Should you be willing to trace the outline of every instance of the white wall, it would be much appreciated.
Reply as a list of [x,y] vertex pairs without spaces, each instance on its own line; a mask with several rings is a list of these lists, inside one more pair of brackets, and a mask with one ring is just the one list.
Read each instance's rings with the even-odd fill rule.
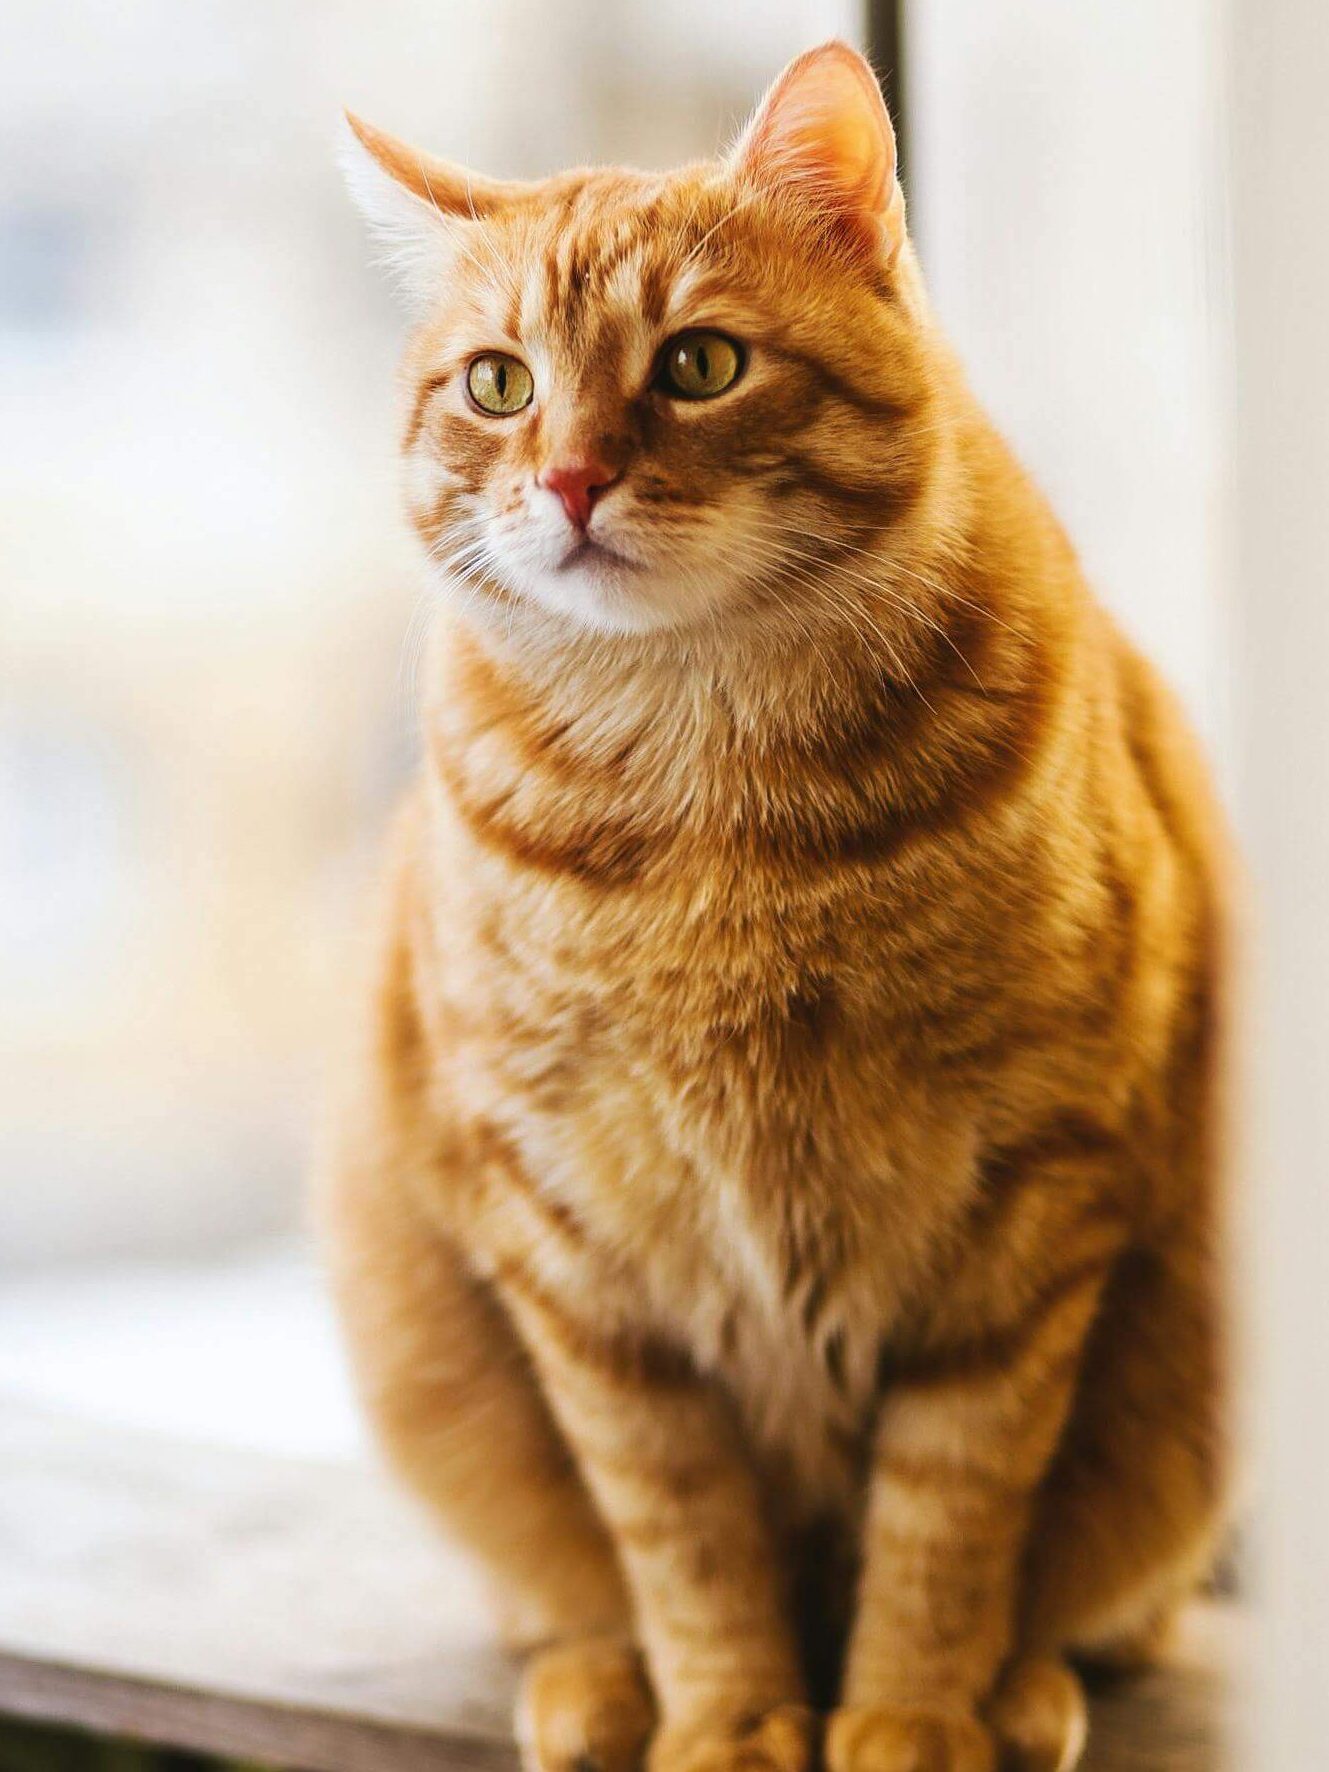
[[1221,50],[1218,8],[1197,0],[919,0],[908,9],[906,39],[911,134],[910,211],[936,302],[986,403],[1050,495],[1100,592],[1178,684],[1210,742],[1228,760],[1230,634],[1222,596],[1226,434],[1224,241],[1216,73]]
[[1329,699],[1323,673],[1329,654],[1329,323],[1329,11],[1320,0],[1235,0],[1232,43],[1233,161],[1238,427],[1240,730],[1239,812],[1254,879],[1259,928],[1257,986],[1246,1022],[1254,1102],[1243,1210],[1244,1246],[1252,1250],[1250,1417],[1259,1448],[1259,1628],[1256,1640],[1259,1733],[1247,1764],[1284,1772],[1318,1772],[1329,1757],[1329,1356],[1326,1351],[1329,1304]]

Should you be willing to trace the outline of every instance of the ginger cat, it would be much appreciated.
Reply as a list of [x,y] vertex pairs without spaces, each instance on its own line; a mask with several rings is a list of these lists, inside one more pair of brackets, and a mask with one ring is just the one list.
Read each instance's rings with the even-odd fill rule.
[[408,505],[443,590],[422,770],[398,826],[368,1041],[339,1137],[325,1197],[335,1280],[364,1399],[397,1470],[489,1571],[512,1641],[531,1648],[518,1727],[529,1767],[547,1771],[804,1772],[822,1739],[829,1772],[959,1772],[1072,1767],[1085,1737],[1085,1700],[1066,1655],[1147,1651],[1207,1563],[1224,1508],[1218,1082],[1224,959],[1218,829],[1201,768],[1169,694],[1092,598],[1056,520],[977,406],[930,314],[906,228],[891,127],[867,64],[834,42],[789,66],[728,158],[666,175],[582,170],[528,186],[475,178],[355,122],[358,195],[395,247],[420,316],[406,360]]

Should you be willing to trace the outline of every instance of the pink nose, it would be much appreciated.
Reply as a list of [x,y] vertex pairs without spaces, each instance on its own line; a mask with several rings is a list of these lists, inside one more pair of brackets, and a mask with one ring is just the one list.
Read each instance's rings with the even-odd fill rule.
[[618,477],[614,470],[596,460],[581,459],[548,465],[538,476],[538,485],[555,493],[559,497],[570,520],[579,527],[586,528],[595,499]]

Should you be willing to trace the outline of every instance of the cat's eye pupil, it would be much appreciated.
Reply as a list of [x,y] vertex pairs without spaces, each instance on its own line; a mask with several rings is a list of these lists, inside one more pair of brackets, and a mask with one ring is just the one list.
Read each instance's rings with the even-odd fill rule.
[[500,363],[495,374],[495,385],[500,398],[506,398],[507,391],[508,375],[506,365]]
[[706,346],[702,345],[697,348],[696,361],[700,377],[703,382],[708,381],[710,377],[710,361]]

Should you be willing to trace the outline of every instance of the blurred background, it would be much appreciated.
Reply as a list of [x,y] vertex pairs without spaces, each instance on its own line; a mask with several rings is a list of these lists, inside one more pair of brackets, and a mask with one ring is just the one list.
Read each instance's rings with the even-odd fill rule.
[[[346,982],[344,936],[375,834],[413,750],[410,630],[421,583],[398,520],[393,463],[398,318],[336,175],[334,133],[343,103],[456,159],[519,176],[606,158],[659,166],[715,151],[788,55],[834,32],[863,40],[869,15],[845,0],[675,0],[675,4],[440,0],[284,0],[284,4],[3,0],[0,127],[0,1272],[8,1277],[99,1261],[204,1257],[295,1226],[318,1053]],[[1203,0],[1129,0],[1077,5],[952,0],[908,9],[902,67],[911,216],[938,304],[985,396],[1060,508],[1098,586],[1180,683],[1213,745],[1226,744],[1226,642],[1217,566],[1223,501],[1222,210],[1214,182],[1212,44]]]
[[483,171],[528,176],[594,158],[664,165],[714,151],[789,56],[834,33],[866,44],[898,109],[909,214],[935,299],[985,400],[1060,509],[1101,595],[1178,684],[1233,801],[1262,904],[1264,970],[1247,1019],[1255,1083],[1238,1243],[1263,1509],[1265,1766],[1318,1768],[1328,1727],[1329,1429],[1322,1378],[1329,1176],[1329,723],[1315,663],[1329,654],[1329,228],[1329,8],[1313,0],[635,0],[190,0],[0,0],[0,1408],[28,1402],[240,1445],[355,1461],[365,1454],[304,1230],[302,1197],[326,1043],[354,974],[354,934],[383,821],[415,750],[413,672],[427,606],[392,484],[398,318],[334,168],[340,105]]
[[[1325,110],[1310,79],[1329,51],[1323,11],[1304,0],[0,0],[0,1404],[6,1395],[241,1443],[358,1458],[360,1437],[306,1250],[301,1193],[327,1031],[342,1015],[353,931],[379,832],[410,758],[421,577],[397,514],[393,377],[401,324],[340,186],[333,153],[341,105],[479,169],[530,176],[583,160],[659,165],[713,152],[790,55],[833,33],[868,46],[899,106],[911,222],[937,305],[982,396],[1051,495],[1103,596],[1181,688],[1228,789],[1248,809],[1258,872],[1290,898],[1289,931],[1323,927],[1286,882],[1324,856],[1320,763],[1293,772],[1266,709],[1285,698],[1310,735],[1319,704],[1286,676],[1297,650],[1284,614],[1322,635],[1324,533],[1296,521],[1273,438],[1324,466],[1329,365],[1307,356],[1325,277],[1299,282],[1284,249],[1296,234],[1324,238]],[[1287,1010],[1265,1050],[1276,1088],[1296,1073],[1298,1103],[1322,1099],[1323,1039],[1306,1024],[1325,973],[1302,939],[1277,954]],[[1311,1289],[1289,1206],[1265,1240],[1268,1292],[1288,1309]],[[1234,194],[1224,128],[1236,93],[1242,170]]]
[[[421,579],[396,508],[394,367],[402,326],[337,176],[334,139],[343,104],[451,157],[516,176],[604,158],[660,166],[716,151],[789,55],[833,33],[875,50],[900,110],[911,219],[937,302],[985,398],[1052,495],[1102,592],[1180,685],[1213,749],[1229,761],[1228,622],[1222,591],[1226,434],[1224,242],[1214,35],[1205,0],[1102,0],[1070,7],[1033,0],[865,8],[844,0],[618,0],[379,0],[214,0],[181,8],[164,0],[3,0],[0,128],[0,1380],[173,1422],[189,1407],[201,1430],[351,1442],[316,1288],[296,1247],[320,1062],[354,970],[348,946],[380,827],[411,758]],[[202,1347],[235,1416],[191,1380]]]

